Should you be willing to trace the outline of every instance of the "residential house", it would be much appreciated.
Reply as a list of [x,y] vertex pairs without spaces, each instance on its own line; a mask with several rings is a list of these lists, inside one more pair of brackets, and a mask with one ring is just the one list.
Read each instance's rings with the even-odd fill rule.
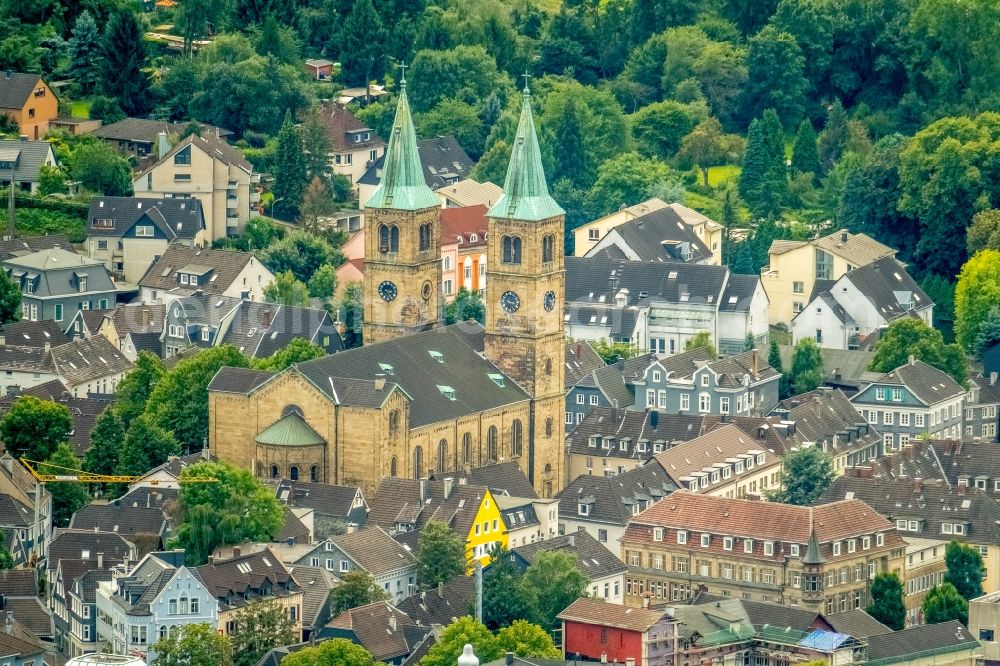
[[332,78],[334,62],[324,59],[307,59],[304,64],[305,70],[314,80],[327,80]]
[[[118,306],[112,311],[102,313],[101,320],[95,333],[104,336],[114,345],[131,361],[135,361],[140,351],[148,351],[162,357],[163,349],[161,338],[165,329],[166,307],[162,304],[154,304],[132,303]],[[87,316],[81,312],[81,327],[89,329],[85,321]],[[71,325],[77,325],[75,320]]]
[[[755,346],[762,350],[768,349],[770,328],[763,314],[769,307],[768,297],[759,278],[755,276],[730,273],[722,299],[719,304],[718,318],[719,334],[719,353],[725,355],[737,354],[745,350],[747,337],[752,336]],[[743,344],[737,339],[739,332],[745,332]]]
[[175,243],[169,246],[160,258],[153,263],[139,281],[142,303],[147,304],[169,304],[174,300],[200,292],[214,296],[225,296],[242,300],[263,301],[265,288],[273,281],[274,275],[255,257],[250,253],[204,248],[195,248]]
[[421,530],[431,519],[444,522],[464,541],[467,560],[477,559],[485,565],[489,563],[489,553],[495,544],[505,547],[509,544],[500,510],[489,488],[461,483],[452,478],[435,481],[389,477],[382,480],[374,497],[371,501],[367,525],[380,527],[393,535]]
[[968,628],[973,637],[977,637],[982,647],[982,659],[979,663],[989,666],[997,666],[1000,662],[1000,641],[998,641],[998,632],[1000,632],[1000,592],[994,592],[969,600],[969,617]]
[[[38,572],[34,567],[3,570],[0,574],[0,593],[4,601],[3,616],[0,620],[0,641],[6,637],[32,644],[32,649],[25,651],[29,655],[51,650],[53,646],[53,615],[45,606],[44,600],[39,597]],[[15,653],[2,652],[2,649],[11,647],[0,642],[0,660]],[[24,663],[32,664],[37,663],[29,660]],[[21,663],[4,661],[3,663]],[[41,666],[41,661],[37,662]]]
[[0,185],[7,187],[13,181],[21,191],[36,193],[40,185],[41,169],[45,166],[58,167],[58,161],[50,143],[45,141],[13,140],[0,139]]
[[70,252],[74,252],[74,247],[64,235],[55,234],[51,235],[0,240],[0,261],[15,258],[49,249],[58,248]]
[[2,265],[7,274],[19,287],[22,293],[22,318],[30,320],[50,319],[60,322],[70,319],[79,309],[106,309],[115,304],[116,288],[103,264],[78,254],[56,248],[5,260]]
[[879,573],[902,570],[905,543],[893,524],[859,499],[851,499],[815,507],[806,507],[713,496],[679,490],[630,519],[621,541],[621,553],[631,572],[626,581],[626,605],[640,606],[648,593],[650,599],[677,600],[689,598],[701,584],[708,592],[750,600],[799,605],[828,614],[866,607],[868,580]]
[[965,399],[965,427],[964,436],[966,440],[980,440],[988,442],[998,442],[998,409],[1000,409],[1000,386],[997,382],[998,372],[992,372],[987,375],[982,373],[975,374],[970,377],[970,388]]
[[379,526],[372,526],[351,533],[331,537],[321,544],[315,545],[312,551],[298,559],[297,564],[323,568],[337,576],[353,571],[362,571],[370,575],[391,599],[398,603],[415,592],[417,583],[417,562],[413,553],[395,540]]
[[509,461],[492,463],[477,467],[468,466],[462,469],[458,469],[453,472],[433,472],[428,479],[439,481],[449,478],[457,479],[457,483],[475,486],[488,487],[495,498],[502,496],[514,498],[536,499],[538,494],[516,461]]
[[571,432],[574,426],[585,417],[590,408],[586,405],[581,409],[576,407],[576,401],[575,396],[571,397],[575,387],[579,384],[585,383],[592,388],[596,388],[592,373],[597,370],[606,366],[605,362],[588,342],[567,342],[565,349],[565,364],[564,383],[567,396],[565,424],[567,433]]
[[659,463],[654,460],[647,464],[610,477],[591,475],[582,475],[573,480],[559,493],[560,529],[564,534],[573,534],[582,529],[617,556],[619,552],[619,544],[631,517],[671,495],[677,487]]
[[314,535],[319,540],[353,532],[364,526],[367,519],[368,505],[360,488],[354,487],[281,479],[276,482],[276,498],[294,511],[310,511],[313,515]]
[[584,256],[589,257],[606,256],[611,258],[669,263],[712,263],[713,253],[670,206],[652,210],[611,228]]
[[587,661],[614,662],[628,660],[636,666],[650,666],[668,663],[664,658],[679,651],[678,623],[666,611],[643,608],[629,608],[589,598],[579,598],[557,616],[562,621],[563,653],[565,657],[582,658]]
[[205,241],[205,225],[201,202],[197,199],[172,198],[159,200],[136,197],[97,197],[91,201],[88,219],[87,251],[89,258],[102,261],[108,270],[131,284],[137,283],[150,267],[166,250],[169,245],[174,242],[190,246],[202,246]]
[[507,534],[508,548],[539,542],[555,536],[559,533],[558,513],[558,500],[533,497],[514,497],[494,493],[494,498],[500,511]]
[[596,474],[608,477],[642,466],[656,454],[701,435],[705,428],[704,419],[701,415],[666,415],[654,410],[640,411],[595,407],[574,430],[566,435],[567,467],[570,479],[580,476]]
[[2,333],[5,343],[19,346],[43,348],[47,345],[53,347],[69,343],[70,339],[63,331],[60,325],[52,320],[45,319],[36,321],[22,320],[5,324]]
[[78,136],[91,133],[100,128],[103,124],[103,120],[92,118],[64,117],[59,117],[49,121],[49,131],[61,131],[73,136]]
[[3,525],[3,545],[11,556],[13,567],[22,567],[30,564],[34,567],[34,562],[31,556],[31,547],[29,535],[34,522],[33,513],[29,507],[12,496],[7,494],[0,494],[0,525]]
[[[417,142],[419,162],[422,167],[427,186],[434,191],[466,179],[475,164],[453,136],[441,136]],[[367,202],[381,181],[384,158],[384,152],[363,174],[357,181],[359,192],[359,204],[362,209],[366,207]]]
[[153,488],[161,490],[168,489],[179,490],[179,479],[187,467],[209,459],[209,449],[182,456],[171,456],[167,462],[150,470],[138,479],[130,484],[130,493],[138,488]]
[[[616,409],[629,409],[635,405],[635,382],[650,364],[656,360],[657,356],[651,353],[642,354],[607,365],[599,365],[593,360],[586,361],[586,366],[595,368],[585,372],[582,366],[574,373],[575,383],[567,389],[566,404],[566,425],[572,419],[575,425],[579,425],[591,410],[598,407],[610,407]],[[590,345],[589,343],[577,342],[576,344]],[[567,378],[572,373],[566,372]]]
[[[161,157],[170,151],[170,140],[178,141],[176,139],[187,131],[189,123],[172,123],[167,121],[138,118],[126,118],[120,121],[105,125],[91,133],[123,153],[141,158],[149,156]],[[233,132],[202,123],[198,123],[202,136],[225,139],[231,136]]]
[[760,440],[731,423],[725,423],[707,433],[654,455],[655,460],[660,464],[675,486],[694,492],[729,498],[762,497],[768,489],[777,489],[781,485],[780,477],[782,465],[780,453],[766,447]]
[[[16,635],[9,633],[0,633],[0,655],[4,659],[4,663],[13,666],[45,666],[46,648],[44,644],[27,631],[23,631]],[[5,626],[5,630],[13,624],[14,620],[11,618]]]
[[471,576],[459,576],[446,583],[441,583],[436,587],[411,596],[398,603],[397,607],[419,626],[446,626],[456,619],[473,614],[475,605],[475,579]]
[[156,653],[151,647],[159,640],[175,634],[186,624],[208,624],[213,627],[220,626],[220,605],[215,598],[215,592],[196,569],[184,566],[184,551],[151,552],[133,566],[126,563],[113,568],[110,580],[98,582],[95,595],[97,616],[96,629],[99,642],[112,654],[139,656],[150,663],[156,660]]
[[[599,542],[585,530],[580,530],[541,541],[510,549],[510,560],[519,570],[524,571],[544,552],[558,552],[567,553],[575,557],[579,569],[588,579],[587,590],[591,598],[600,599],[613,604],[623,604],[624,582],[627,566],[603,544]],[[489,575],[488,568],[484,574]]]
[[790,323],[796,314],[803,310],[813,294],[817,280],[837,280],[856,268],[865,266],[885,257],[894,257],[896,251],[863,234],[852,234],[845,230],[840,230],[826,236],[809,241],[775,240],[769,250],[769,264],[761,269],[761,278],[769,299],[769,324]]
[[[760,347],[767,343],[765,299],[741,277],[731,290],[727,284],[732,277],[727,267],[701,264],[631,261],[604,256],[583,258],[567,257],[565,261],[566,277],[565,327],[567,336],[576,339],[627,343],[659,355],[671,355],[683,351],[688,340],[702,332],[708,332],[717,348],[742,349],[748,335],[753,336]],[[734,303],[729,303],[730,295],[738,300]]]
[[[335,296],[342,296],[349,283],[356,282],[363,282],[364,278],[364,267],[365,263],[363,258],[352,258],[336,269],[336,287]],[[363,237],[363,230],[354,235]]]
[[302,590],[302,612],[303,640],[310,640],[313,634],[320,631],[330,618],[332,604],[331,593],[340,582],[333,573],[321,567],[316,567],[301,565],[295,565],[289,569]]
[[209,605],[217,612],[218,631],[222,635],[230,636],[240,630],[236,618],[238,612],[252,600],[263,599],[272,600],[284,609],[291,622],[295,642],[301,640],[303,593],[301,587],[289,570],[272,551],[266,549],[259,552],[244,554],[235,552],[232,558],[214,561],[193,569],[192,573],[200,582],[209,595],[214,598]]
[[488,221],[486,216],[487,206],[480,204],[464,207],[447,207],[441,211],[441,237],[442,291],[447,302],[453,300],[459,289],[464,287],[466,290],[484,292],[486,288],[487,245],[486,240]]
[[88,339],[77,339],[68,344],[56,347],[48,351],[56,376],[61,379],[74,398],[86,398],[92,394],[109,395],[116,393],[118,383],[132,367],[132,363],[113,345],[101,336]]
[[205,220],[206,240],[211,241],[242,233],[248,221],[256,213],[251,209],[259,200],[259,193],[255,189],[260,177],[238,149],[211,135],[204,137],[191,135],[180,141],[154,164],[137,174],[132,182],[135,196],[158,199],[171,198],[194,198],[200,200]]
[[488,209],[499,200],[503,193],[503,189],[491,182],[479,182],[469,178],[439,188],[437,192],[441,199],[443,208],[457,208],[483,205]]
[[[107,318],[113,311],[112,307],[107,309],[98,309],[78,310],[70,315],[67,322],[61,324],[64,332],[71,340],[80,338],[85,339],[95,336],[99,333]],[[118,341],[112,341],[114,345]]]
[[856,349],[869,343],[872,336],[897,319],[914,316],[929,326],[933,325],[933,302],[899,262],[892,257],[886,257],[852,270],[831,285],[829,281],[817,281],[816,291],[808,303],[791,321],[793,342],[811,337],[820,347],[838,349]]
[[18,128],[20,134],[36,140],[42,138],[49,131],[49,122],[58,117],[58,99],[50,87],[36,74],[7,71],[0,74],[0,114],[7,116]]
[[358,87],[346,88],[339,91],[337,101],[344,105],[355,103],[362,107],[377,101],[381,97],[392,94],[386,90],[384,85],[370,84],[364,87]]
[[96,593],[99,582],[109,582],[113,576],[109,567],[102,569],[91,569],[73,579],[68,589],[67,605],[69,610],[69,624],[68,643],[65,647],[65,651],[69,656],[74,657],[101,651],[97,636],[97,622]]
[[0,458],[0,494],[10,496],[17,504],[26,508],[32,517],[26,538],[22,539],[19,532],[19,541],[26,550],[26,558],[29,566],[36,566],[48,558],[50,543],[53,537],[52,518],[52,496],[43,484],[39,483],[26,468],[5,451]]
[[956,666],[974,666],[982,663],[983,648],[970,631],[974,626],[971,619],[972,606],[970,603],[970,626],[968,630],[959,620],[952,620],[936,624],[917,626],[896,632],[874,635],[868,638],[868,666],[889,666],[893,665],[920,666],[935,663]]
[[153,506],[151,494],[146,494],[147,504],[139,504],[138,497],[130,499],[120,498],[106,504],[92,503],[83,507],[72,515],[69,526],[72,529],[105,529],[122,535],[132,543],[151,544],[155,550],[161,550],[171,533],[169,520],[162,506]]
[[388,601],[381,601],[350,609],[328,623],[321,633],[322,638],[340,638],[349,640],[365,648],[376,661],[396,666],[403,663],[416,649],[418,645],[431,630],[428,626],[418,625],[405,613]]
[[365,126],[345,105],[324,99],[319,106],[319,112],[332,148],[330,156],[330,165],[333,173],[349,178],[352,184],[356,183],[375,162],[381,158],[385,151],[386,142],[370,128]]
[[711,263],[721,265],[723,234],[724,229],[722,225],[679,203],[668,204],[658,198],[652,198],[633,206],[626,207],[578,227],[574,231],[574,256],[581,257],[586,256],[609,235],[612,230],[645,215],[658,211],[669,210],[691,229],[702,245],[710,249],[712,256]]
[[964,409],[965,389],[946,373],[911,356],[909,362],[880,377],[851,398],[853,405],[873,426],[877,426],[883,437],[883,450],[887,452],[903,446],[922,435],[929,434],[934,439],[960,439],[964,432]]
[[772,368],[761,353],[755,349],[713,361],[704,348],[698,348],[681,354],[654,361],[645,369],[641,377],[634,380],[636,397],[634,409],[655,409],[670,414],[685,414],[692,413],[716,415],[750,416],[767,414],[778,402],[780,373]]

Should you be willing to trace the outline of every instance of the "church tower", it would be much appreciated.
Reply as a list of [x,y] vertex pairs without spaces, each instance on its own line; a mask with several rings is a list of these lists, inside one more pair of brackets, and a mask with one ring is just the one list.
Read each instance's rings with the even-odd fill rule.
[[549,195],[532,115],[528,87],[523,92],[523,105],[502,196],[489,211],[485,355],[532,397],[532,410],[527,461],[520,464],[542,497],[553,497],[565,485],[564,440],[564,261],[563,257],[564,211]]
[[426,184],[417,149],[416,136],[406,94],[406,83],[404,77],[400,82],[400,93],[394,122],[384,160],[380,184],[365,205],[365,260],[364,291],[365,295],[363,341],[370,344],[437,327],[439,323],[441,279],[440,246],[440,199]]

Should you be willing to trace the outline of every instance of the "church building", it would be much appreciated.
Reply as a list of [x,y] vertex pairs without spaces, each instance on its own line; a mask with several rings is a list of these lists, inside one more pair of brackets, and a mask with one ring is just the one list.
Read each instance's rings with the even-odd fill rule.
[[564,212],[549,194],[532,116],[529,89],[524,89],[521,114],[502,196],[489,211],[486,327],[472,321],[443,326],[440,252],[440,201],[424,182],[404,80],[386,153],[382,181],[366,206],[364,346],[295,365],[280,373],[224,367],[209,385],[209,445],[218,459],[252,468],[259,477],[298,479],[361,487],[370,494],[384,477],[418,478],[515,459],[542,497],[554,497],[565,485],[564,426],[564,269],[563,256]]

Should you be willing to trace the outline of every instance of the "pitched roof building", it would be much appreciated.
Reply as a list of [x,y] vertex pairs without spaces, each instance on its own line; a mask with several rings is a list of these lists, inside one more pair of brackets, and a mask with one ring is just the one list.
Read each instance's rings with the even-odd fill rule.
[[9,71],[0,72],[0,114],[7,116],[18,128],[20,134],[37,140],[48,132],[50,122],[58,117],[58,101],[53,91],[38,74]]
[[712,263],[713,253],[684,221],[676,211],[668,206],[648,212],[613,228],[587,252],[586,257],[600,256],[637,261],[645,261],[671,263]]
[[330,621],[321,632],[321,636],[328,638],[345,638],[364,647],[375,660],[392,664],[401,664],[416,648],[419,643],[430,631],[429,627],[418,625],[405,613],[388,602],[381,601],[349,610]]
[[264,301],[263,291],[274,279],[273,274],[250,253],[204,248],[195,248],[175,243],[167,248],[160,258],[153,263],[139,280],[142,302],[148,304],[159,303],[168,304],[177,299],[200,292],[217,296],[258,301]]
[[[416,142],[415,151],[419,158],[417,168],[422,175],[426,186],[433,191],[458,182],[467,177],[475,164],[453,136],[440,136]],[[382,179],[383,173],[391,167],[385,164],[386,157],[384,153],[364,173],[357,181],[359,188],[359,203],[362,208],[375,206],[368,201]],[[390,136],[390,145],[388,152],[392,152]]]

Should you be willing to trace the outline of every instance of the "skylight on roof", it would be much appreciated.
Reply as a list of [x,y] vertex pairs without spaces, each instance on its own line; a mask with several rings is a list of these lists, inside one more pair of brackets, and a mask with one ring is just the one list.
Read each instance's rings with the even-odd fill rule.
[[505,387],[505,378],[502,374],[496,373],[488,373],[488,377],[495,383],[500,387]]
[[433,359],[439,363],[444,363],[443,354],[437,351],[429,350],[428,352],[432,359]]
[[379,365],[381,370],[383,374],[389,375],[393,375],[394,368],[391,364],[385,363],[380,362]]
[[456,396],[454,388],[444,385],[437,385],[438,390],[440,391],[443,396],[452,401],[456,400]]
[[668,274],[668,279],[676,279],[678,274],[677,271],[670,271]]
[[736,303],[738,299],[737,296],[730,296],[728,300],[729,305],[730,304],[734,304]]

